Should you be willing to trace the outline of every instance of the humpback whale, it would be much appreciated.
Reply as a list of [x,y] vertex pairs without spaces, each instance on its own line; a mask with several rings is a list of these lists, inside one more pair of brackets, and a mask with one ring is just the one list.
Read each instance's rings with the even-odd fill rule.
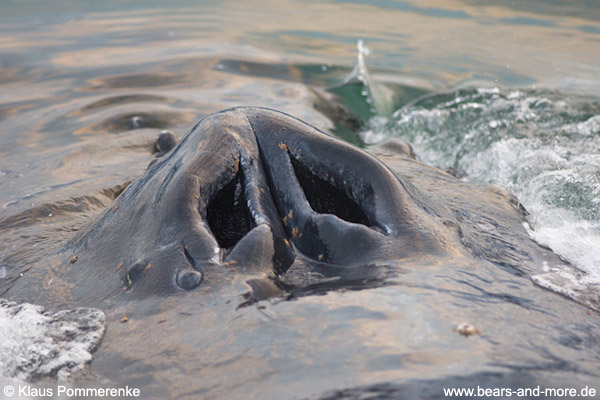
[[[141,177],[128,185],[99,217],[77,233],[51,257],[40,261],[5,290],[3,297],[58,308],[86,306],[104,309],[108,326],[91,369],[115,384],[140,387],[145,397],[195,398],[199,397],[276,398],[323,395],[333,399],[373,392],[399,394],[429,387],[431,397],[442,397],[441,387],[462,384],[504,385],[565,383],[583,385],[597,378],[600,355],[597,336],[598,321],[585,307],[535,286],[529,278],[545,266],[564,262],[530,239],[524,226],[524,210],[515,197],[502,187],[471,184],[415,160],[406,144],[391,139],[367,150],[350,145],[286,114],[265,108],[239,107],[204,117],[177,145],[172,137],[159,139],[160,157],[151,163]],[[475,337],[466,339],[454,331],[463,321],[474,324]]]

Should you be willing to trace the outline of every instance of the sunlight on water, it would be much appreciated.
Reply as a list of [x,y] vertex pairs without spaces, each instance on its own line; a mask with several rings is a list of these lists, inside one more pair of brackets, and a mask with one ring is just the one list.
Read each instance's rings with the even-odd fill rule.
[[[359,384],[368,389],[343,393],[359,398],[378,396],[369,385],[399,383],[398,397],[440,398],[440,385],[498,383],[527,378],[527,385],[561,376],[564,382],[586,382],[598,377],[598,319],[578,304],[532,286],[531,281],[599,310],[600,258],[600,103],[592,98],[600,91],[600,7],[591,0],[435,0],[215,1],[205,0],[33,1],[5,0],[0,1],[0,295],[12,301],[0,301],[0,377],[29,380],[79,377],[83,383],[141,384],[145,398],[311,398]],[[359,146],[394,135],[412,143],[420,159],[476,182],[494,182],[508,187],[527,206],[529,234],[583,271],[553,263],[540,265],[538,276],[521,276],[509,266],[489,263],[451,246],[439,263],[406,256],[389,272],[381,266],[345,271],[326,265],[308,269],[301,264],[290,282],[327,271],[331,280],[323,293],[313,286],[297,291],[273,284],[273,271],[237,266],[207,270],[206,282],[194,292],[147,293],[121,289],[127,265],[111,263],[113,247],[100,245],[97,257],[60,260],[74,239],[98,226],[98,216],[117,212],[112,201],[156,159],[156,137],[165,129],[183,139],[195,122],[211,113],[241,105],[274,108]],[[477,232],[489,233],[492,263],[507,248],[511,256],[513,237],[525,239],[524,251],[535,247],[520,228],[519,234],[485,223],[487,203],[461,194],[455,204],[462,209],[475,205]],[[133,250],[144,241],[146,227],[165,222],[133,204],[115,215],[138,211],[142,229],[129,235],[120,232],[131,259],[163,249]],[[474,323],[484,334],[464,339],[451,329],[461,322]],[[352,285],[340,277],[381,271],[384,278]],[[165,288],[168,282],[160,270],[172,267],[170,259],[155,263],[150,271]],[[238,308],[255,294],[275,297]],[[99,230],[97,243],[113,242],[112,234]],[[440,208],[456,192],[440,191]],[[81,300],[104,309],[74,309]],[[108,269],[96,275],[89,262]],[[582,301],[588,288],[596,303]],[[369,121],[368,130],[358,133],[362,121]],[[506,227],[519,228],[517,216]],[[93,365],[87,367],[101,339]]]

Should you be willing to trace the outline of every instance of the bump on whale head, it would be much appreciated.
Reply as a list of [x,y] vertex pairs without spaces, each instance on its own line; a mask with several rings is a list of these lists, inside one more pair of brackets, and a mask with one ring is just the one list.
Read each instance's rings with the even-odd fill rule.
[[[348,287],[359,288],[385,284],[388,276],[402,274],[406,268],[453,262],[475,255],[503,265],[519,265],[530,256],[527,249],[511,250],[510,244],[523,239],[510,232],[523,221],[518,213],[506,208],[511,194],[501,193],[496,206],[487,200],[469,210],[464,204],[470,196],[463,183],[440,171],[415,162],[405,144],[391,140],[368,152],[328,135],[293,117],[270,109],[241,107],[210,115],[201,120],[178,145],[171,139],[168,151],[152,162],[142,177],[131,183],[98,220],[77,234],[58,255],[59,261],[50,269],[57,280],[65,285],[65,302],[95,304],[120,298],[137,299],[150,295],[167,295],[203,286],[242,285],[250,288],[249,302],[295,290],[325,290]],[[489,215],[487,225],[475,222],[485,207]],[[32,284],[27,292],[43,295],[41,284]],[[510,213],[512,225],[503,230],[501,224],[507,220],[504,212]],[[493,229],[501,233],[506,246],[500,246]]]

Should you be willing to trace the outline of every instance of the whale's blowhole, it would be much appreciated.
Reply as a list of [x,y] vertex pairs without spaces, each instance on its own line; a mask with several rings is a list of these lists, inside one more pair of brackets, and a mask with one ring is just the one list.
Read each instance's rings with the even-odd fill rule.
[[208,204],[206,211],[206,218],[208,225],[220,247],[227,250],[233,247],[252,229],[257,225],[247,205],[245,193],[245,180],[242,168],[239,168],[235,176],[217,192],[213,198]]
[[289,156],[296,178],[302,189],[309,204],[314,211],[321,214],[331,214],[348,222],[360,224],[370,227],[372,226],[367,216],[359,204],[354,200],[344,191],[335,186],[330,182],[321,178],[312,172],[298,160],[291,153]]

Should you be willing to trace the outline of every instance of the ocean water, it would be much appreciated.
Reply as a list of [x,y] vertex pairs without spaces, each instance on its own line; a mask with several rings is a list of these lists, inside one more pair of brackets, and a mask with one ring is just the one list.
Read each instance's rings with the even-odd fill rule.
[[[600,102],[593,98],[573,95],[566,97],[556,92],[539,90],[502,90],[498,87],[459,89],[444,93],[424,96],[395,111],[390,117],[376,116],[370,120],[370,126],[361,133],[365,143],[376,143],[388,137],[399,137],[410,143],[421,161],[452,172],[463,180],[485,184],[490,183],[504,186],[516,195],[527,211],[527,227],[532,238],[542,245],[550,248],[567,263],[577,267],[585,276],[575,276],[563,265],[545,265],[544,269],[563,276],[572,285],[600,286]],[[560,289],[538,278],[537,282],[554,290]],[[372,102],[377,98],[369,94]]]
[[[356,79],[365,88],[360,92],[372,113],[360,136],[365,144],[376,144],[390,137],[400,138],[411,144],[420,161],[447,171],[463,180],[483,184],[498,184],[510,190],[527,210],[527,229],[531,237],[541,245],[550,248],[564,260],[565,264],[543,265],[544,274],[533,276],[534,283],[577,299],[579,290],[600,291],[600,98],[583,94],[563,93],[533,85],[527,88],[514,89],[488,85],[458,87],[447,91],[423,95],[395,109],[392,93],[371,76],[367,59],[372,53],[360,39],[357,43],[357,64],[344,83]],[[577,267],[582,274],[574,274],[568,265]]]
[[[210,113],[238,105],[258,105],[286,111],[330,133],[363,147],[393,136],[409,141],[421,161],[446,169],[466,181],[500,184],[515,194],[528,212],[527,226],[533,239],[560,255],[565,265],[544,265],[545,273],[530,278],[539,285],[574,298],[584,288],[597,291],[600,280],[600,7],[596,1],[443,0],[213,1],[114,1],[58,0],[45,4],[8,0],[0,2],[0,279],[4,288],[28,272],[29,265],[46,257],[106,208],[124,185],[139,176],[153,157],[150,145],[160,130],[170,130],[181,138],[198,119]],[[0,361],[1,375],[26,379],[61,370],[62,362],[79,368],[90,361],[90,353],[103,334],[104,317],[89,310],[90,322],[64,323],[57,315],[28,304],[15,314],[13,304],[5,303],[0,310],[0,333],[19,343],[1,352],[15,352],[9,363]],[[358,132],[333,124],[315,109],[314,88],[336,95],[363,123]],[[42,359],[31,369],[31,340],[42,345],[35,353],[52,352],[59,358]],[[87,323],[94,324],[93,338],[77,330]],[[340,315],[347,316],[339,304]]]
[[14,378],[23,381],[30,381],[45,377],[53,377],[61,381],[67,381],[71,376],[81,373],[92,360],[92,351],[96,348],[104,333],[106,320],[104,313],[100,310],[85,308],[54,312],[46,310],[42,307],[25,303],[21,304],[0,300],[0,355],[0,377]]

